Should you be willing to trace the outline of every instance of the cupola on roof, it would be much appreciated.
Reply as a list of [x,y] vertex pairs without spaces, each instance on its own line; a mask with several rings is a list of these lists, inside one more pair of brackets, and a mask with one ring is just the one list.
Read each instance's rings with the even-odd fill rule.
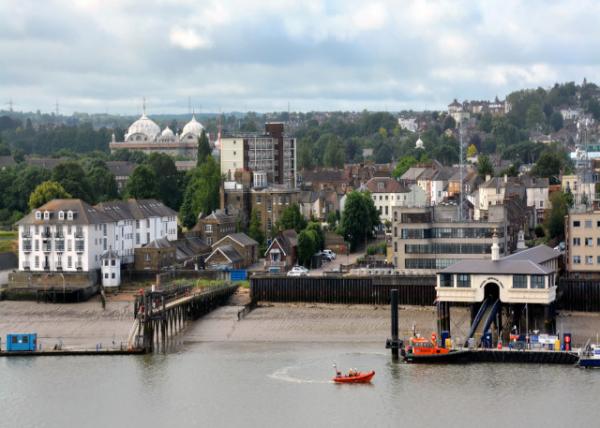
[[182,131],[182,136],[186,136],[187,134],[191,134],[196,136],[196,138],[200,136],[204,128],[202,124],[196,120],[195,115],[193,115],[191,120],[185,125]]
[[141,134],[146,136],[148,140],[155,140],[160,133],[160,127],[153,121],[144,114],[130,126],[126,135],[125,136],[125,140],[127,141],[136,134]]

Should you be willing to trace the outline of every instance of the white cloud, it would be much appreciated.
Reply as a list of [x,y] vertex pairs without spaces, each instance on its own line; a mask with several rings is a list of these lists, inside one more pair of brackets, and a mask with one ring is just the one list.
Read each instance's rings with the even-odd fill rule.
[[208,48],[212,46],[212,42],[208,39],[203,36],[199,35],[196,31],[190,28],[184,29],[179,27],[175,27],[170,30],[169,38],[170,42],[175,46],[188,50],[200,49],[204,49]]

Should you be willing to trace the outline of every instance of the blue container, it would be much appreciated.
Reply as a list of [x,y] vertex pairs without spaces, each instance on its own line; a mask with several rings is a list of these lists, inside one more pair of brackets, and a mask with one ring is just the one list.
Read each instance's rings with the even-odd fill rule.
[[37,333],[31,333],[29,334],[8,334],[6,342],[6,352],[18,352],[27,351],[32,352],[37,349]]
[[450,338],[450,332],[448,331],[442,331],[441,334],[441,346],[444,347],[446,346],[446,339]]

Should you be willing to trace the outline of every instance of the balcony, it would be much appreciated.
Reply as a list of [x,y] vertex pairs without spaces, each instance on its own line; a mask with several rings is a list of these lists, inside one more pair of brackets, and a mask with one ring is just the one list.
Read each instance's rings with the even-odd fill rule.
[[83,231],[75,231],[75,234],[74,232],[75,239],[82,239],[84,238]]
[[59,239],[55,241],[55,248],[57,252],[64,252],[65,247],[64,243],[65,243],[64,239]]
[[48,239],[52,237],[52,232],[51,234],[50,230],[43,230],[41,233],[42,238],[44,239]]
[[23,270],[30,270],[30,263],[24,263],[23,266]]
[[21,233],[21,237],[24,238],[31,238],[32,234],[31,236],[31,231],[24,231]]
[[80,272],[83,268],[82,263],[75,263],[75,267],[77,271],[78,269]]
[[83,253],[85,250],[84,246],[82,245],[75,245],[75,251],[78,253]]
[[64,239],[64,233],[62,232],[56,232],[55,234],[54,232],[54,237],[57,239]]
[[42,244],[42,251],[45,252],[50,252],[52,251],[52,247],[50,243],[46,243],[48,244]]

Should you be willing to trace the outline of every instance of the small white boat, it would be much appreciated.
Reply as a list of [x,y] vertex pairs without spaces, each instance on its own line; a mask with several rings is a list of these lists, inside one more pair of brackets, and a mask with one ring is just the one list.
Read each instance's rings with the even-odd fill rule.
[[600,367],[600,345],[596,344],[588,344],[581,350],[580,358],[578,363],[579,367],[590,368]]

